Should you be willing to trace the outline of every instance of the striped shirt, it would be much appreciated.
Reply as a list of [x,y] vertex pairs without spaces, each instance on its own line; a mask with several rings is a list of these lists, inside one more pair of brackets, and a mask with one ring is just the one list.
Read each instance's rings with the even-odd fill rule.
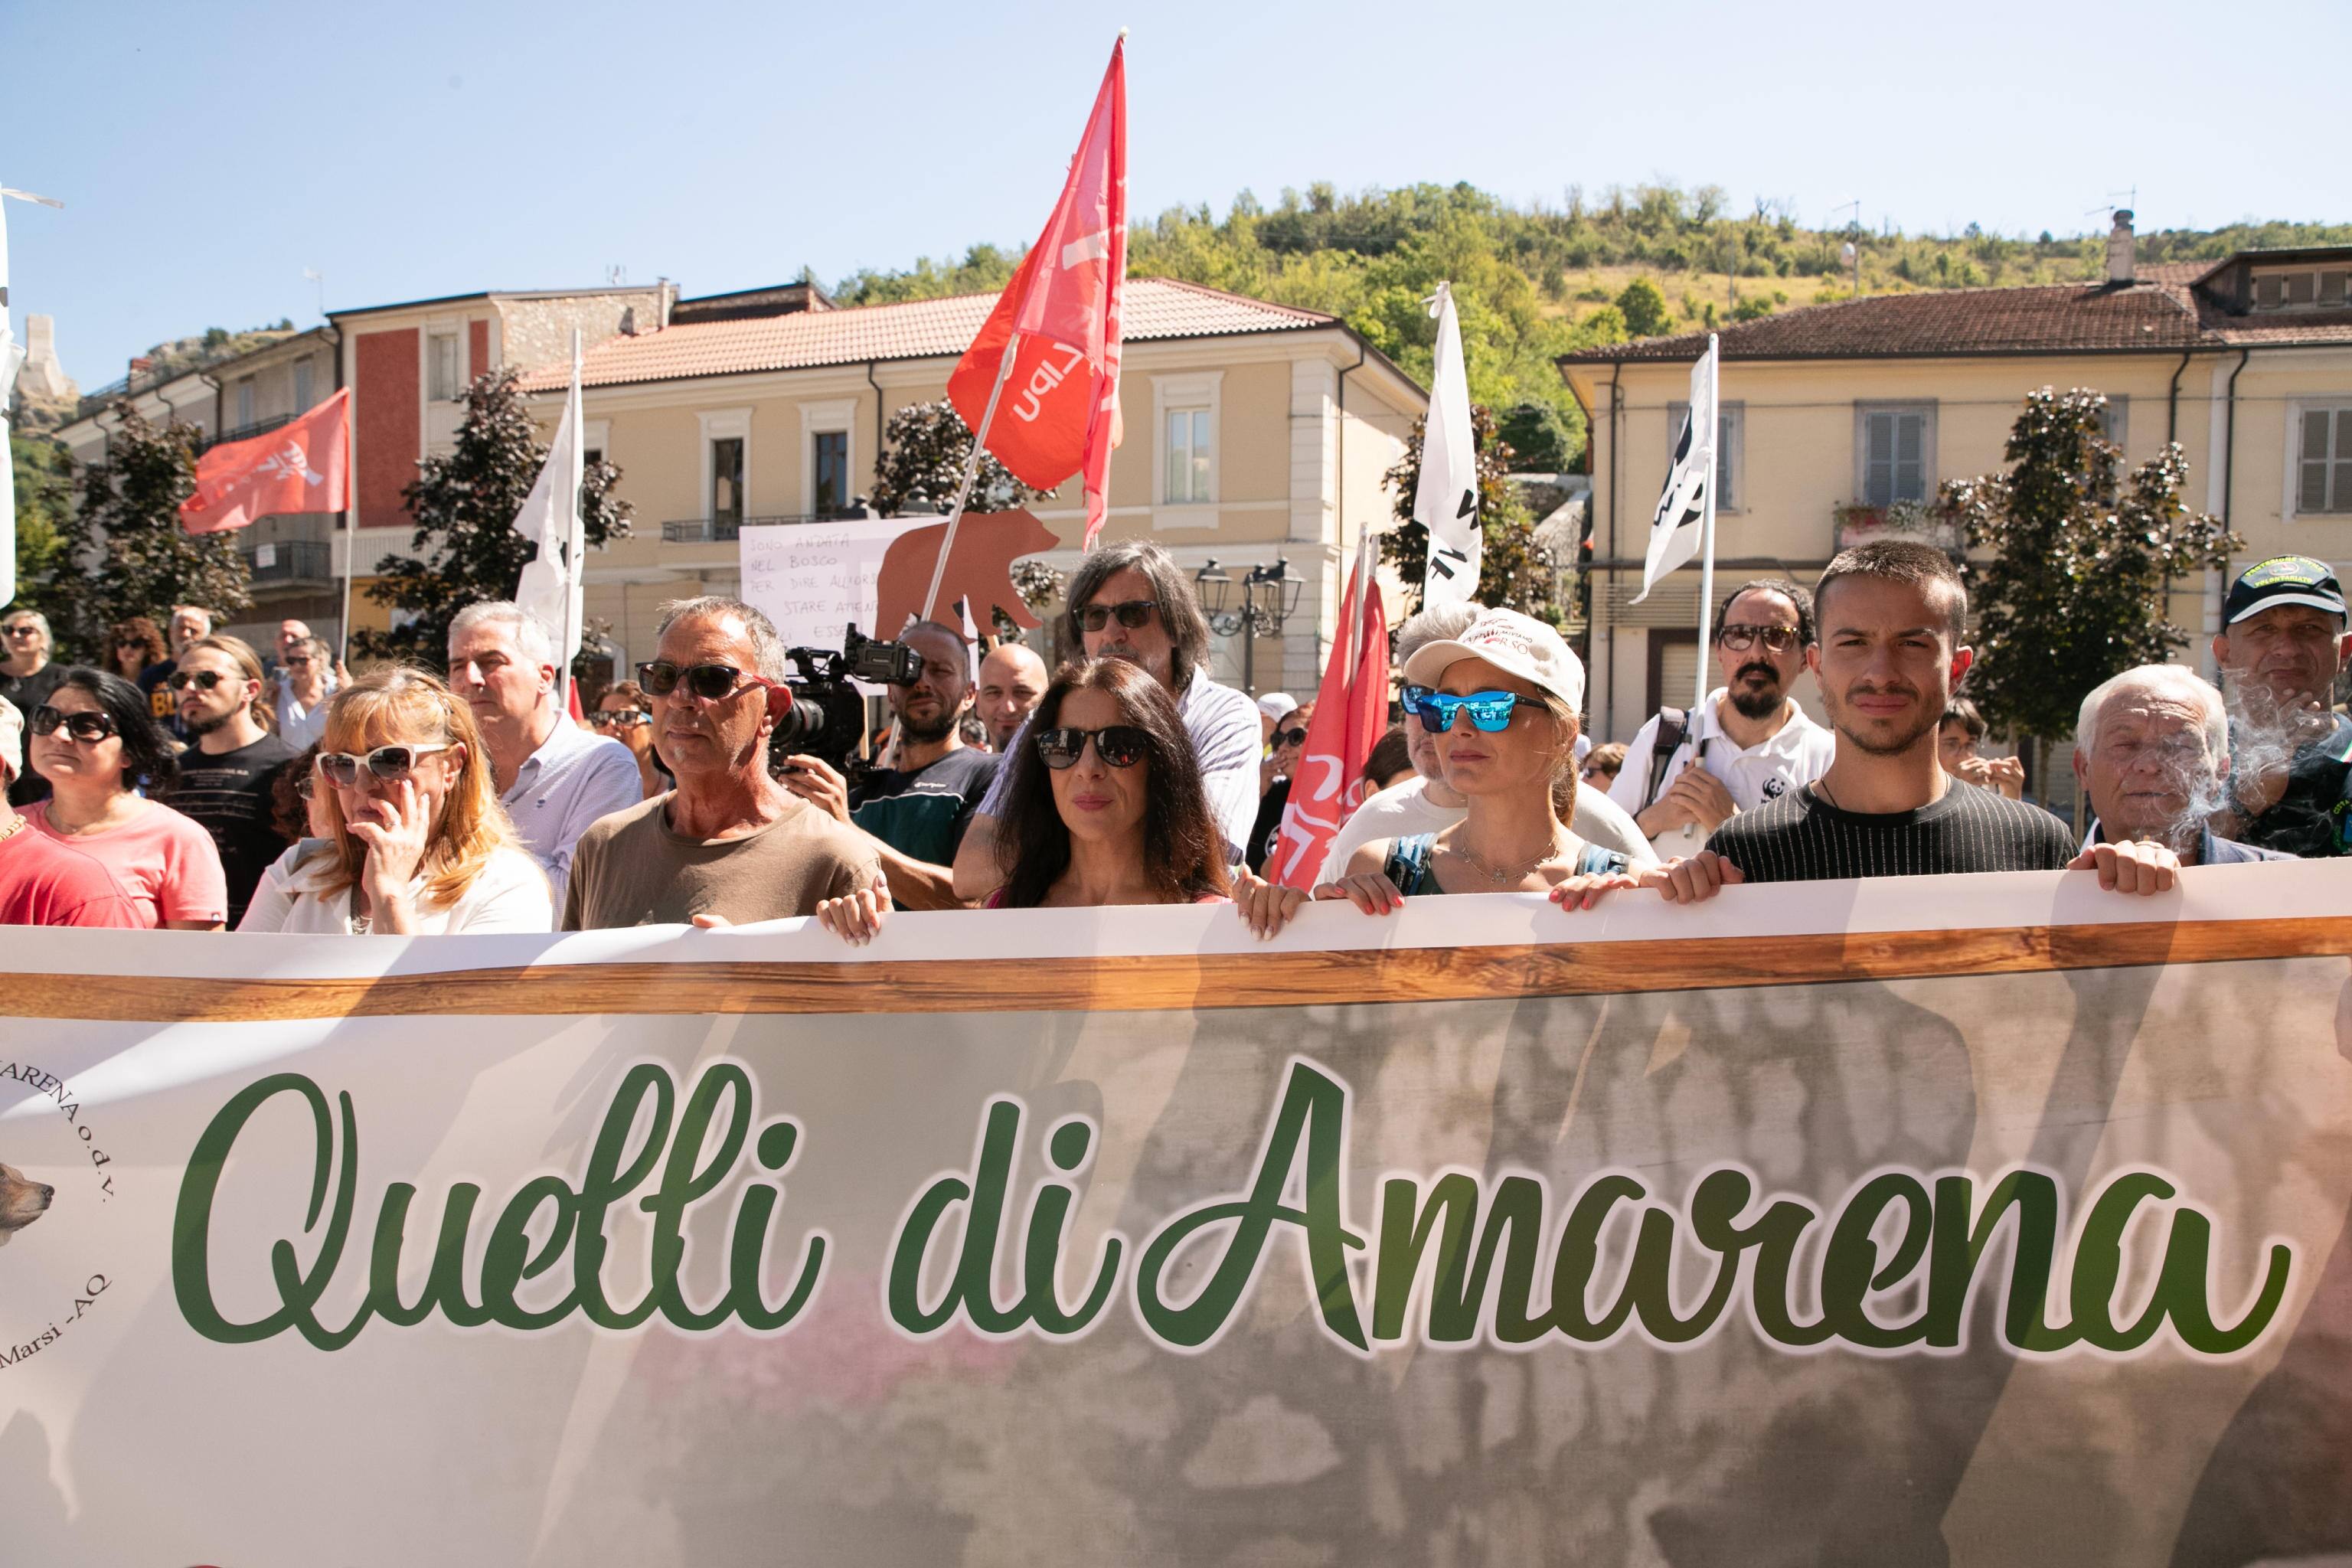
[[1739,868],[1749,883],[1871,877],[2063,869],[2076,855],[2069,826],[2050,813],[1952,778],[1941,798],[1916,810],[1891,814],[1855,814],[1827,804],[1808,786],[1727,821],[1706,845]]

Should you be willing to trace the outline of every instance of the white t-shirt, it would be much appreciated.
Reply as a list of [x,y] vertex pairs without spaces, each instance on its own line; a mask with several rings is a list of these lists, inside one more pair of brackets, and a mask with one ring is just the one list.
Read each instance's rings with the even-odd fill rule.
[[[453,903],[438,904],[425,900],[424,876],[412,882],[416,934],[502,931],[551,931],[555,913],[547,877],[531,855],[511,847],[496,851],[468,888]],[[330,842],[320,838],[304,838],[289,848],[266,870],[237,931],[307,934],[348,934],[355,890],[348,888],[331,895],[317,889],[326,877]]]
[[[1344,872],[1350,855],[1366,843],[1442,831],[1463,819],[1467,808],[1440,806],[1426,799],[1426,781],[1417,775],[1367,798],[1336,833],[1317,880],[1330,882]],[[1631,819],[1602,793],[1580,784],[1570,826],[1571,833],[1584,842],[1621,853],[1636,867],[1655,864],[1658,858]]]
[[[1706,771],[1721,783],[1739,810],[1753,810],[1826,774],[1835,756],[1835,735],[1791,704],[1790,720],[1776,732],[1752,747],[1741,749],[1724,731],[1719,714],[1728,689],[1717,688],[1692,718],[1685,739],[1658,772],[1656,791],[1646,791],[1659,720],[1654,714],[1634,736],[1609,795],[1629,817],[1636,816],[1664,793],[1696,755]],[[1675,827],[1651,841],[1660,858],[1688,854],[1704,846],[1707,835]]]
[[[1230,861],[1240,862],[1256,816],[1261,795],[1258,770],[1264,749],[1257,704],[1244,692],[1212,682],[1203,668],[1196,668],[1176,707],[1193,745],[1211,813],[1224,838]],[[1001,766],[978,811],[992,817],[1002,819],[1014,769]],[[1028,743],[1030,723],[1026,719],[1006,752],[1010,756]]]

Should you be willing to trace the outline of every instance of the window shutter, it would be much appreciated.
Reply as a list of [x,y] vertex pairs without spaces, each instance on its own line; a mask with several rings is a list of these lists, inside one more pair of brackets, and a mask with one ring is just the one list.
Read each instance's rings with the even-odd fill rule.
[[2284,302],[2284,286],[2283,278],[2276,275],[2257,277],[2254,280],[2254,301],[2257,309],[2276,309]]
[[1896,439],[1894,481],[1894,499],[1901,500],[1917,500],[1925,499],[1925,486],[1923,456],[1925,418],[1916,413],[1903,413],[1893,416]]
[[1894,500],[1895,415],[1875,411],[1866,416],[1865,505],[1883,508]]
[[2343,271],[2320,272],[2318,279],[2318,301],[2324,305],[2341,305],[2346,302],[2347,278],[2352,276]]
[[2333,449],[2333,484],[2327,510],[2337,511],[2352,511],[2352,408],[2341,408],[2336,414],[2336,438]]
[[2284,279],[2285,302],[2290,305],[2309,305],[2315,300],[2315,275],[2307,272],[2289,273]]
[[[1687,708],[1691,700],[1697,675],[1698,646],[1695,641],[1680,640],[1664,646],[1660,659],[1659,705]],[[1646,767],[1647,758],[1641,761]]]

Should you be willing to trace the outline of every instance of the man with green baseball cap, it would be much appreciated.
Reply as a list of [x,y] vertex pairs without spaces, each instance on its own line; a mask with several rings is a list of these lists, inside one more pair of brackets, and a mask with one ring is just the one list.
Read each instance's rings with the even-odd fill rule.
[[2332,710],[2334,687],[2352,647],[2343,588],[2327,563],[2288,554],[2251,565],[2231,586],[2211,647],[2230,699],[2234,796],[2241,820],[2230,838],[2305,858],[2352,855],[2352,721]]

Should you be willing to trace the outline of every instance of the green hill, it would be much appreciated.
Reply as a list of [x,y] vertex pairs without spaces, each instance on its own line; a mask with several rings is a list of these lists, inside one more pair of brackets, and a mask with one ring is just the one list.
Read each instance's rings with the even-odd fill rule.
[[[1853,284],[1841,250],[1850,237],[1858,247],[1864,293],[2093,279],[2103,274],[2105,234],[2004,237],[1976,227],[1946,237],[1809,228],[1766,204],[1735,215],[1717,186],[1687,192],[1668,184],[1609,189],[1594,201],[1571,187],[1563,206],[1518,206],[1470,186],[1424,184],[1343,195],[1320,183],[1268,208],[1244,190],[1221,218],[1208,206],[1171,208],[1131,229],[1129,274],[1176,278],[1340,317],[1425,383],[1434,328],[1421,302],[1441,279],[1451,279],[1459,306],[1472,397],[1503,411],[1525,468],[1571,467],[1582,458],[1583,422],[1551,362],[1570,348],[1696,328],[1849,296]],[[919,259],[908,270],[854,273],[833,292],[845,306],[1000,289],[1020,259],[1020,248],[982,244],[958,260]],[[2221,257],[2242,247],[2352,242],[2352,224],[2265,222],[2214,229],[2142,232],[2137,251],[2143,263]]]

